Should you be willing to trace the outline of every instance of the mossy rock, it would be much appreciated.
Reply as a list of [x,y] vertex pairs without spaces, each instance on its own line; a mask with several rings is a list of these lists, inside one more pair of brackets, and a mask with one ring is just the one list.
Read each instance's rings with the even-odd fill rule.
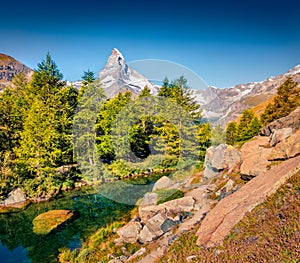
[[73,218],[74,214],[74,212],[70,210],[52,210],[47,212],[46,212],[37,216],[33,221],[33,232],[40,235],[46,235],[50,233],[52,231],[56,229],[60,226]]

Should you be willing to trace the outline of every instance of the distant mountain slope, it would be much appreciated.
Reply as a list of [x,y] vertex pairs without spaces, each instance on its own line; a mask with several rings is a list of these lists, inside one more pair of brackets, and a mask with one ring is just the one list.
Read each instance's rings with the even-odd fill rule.
[[120,51],[114,48],[111,53],[103,70],[99,74],[98,76],[102,83],[105,92],[108,97],[112,97],[119,93],[120,91],[124,91],[129,90],[135,95],[139,94],[142,89],[146,86],[150,89],[152,94],[156,94],[158,90],[158,87],[154,86],[148,79],[131,68],[127,65],[125,60],[123,56]]
[[0,53],[0,90],[1,90],[7,86],[12,80],[14,76],[21,72],[22,72],[29,77],[33,74],[33,70],[28,67],[20,62],[9,56],[4,54]]
[[260,82],[254,82],[246,84],[239,84],[230,88],[220,88],[210,87],[204,90],[195,90],[194,95],[197,101],[203,107],[203,115],[209,119],[217,122],[221,124],[225,124],[229,121],[236,119],[245,108],[251,108],[261,104],[262,106],[266,100],[270,100],[274,95],[279,87],[288,76],[293,76],[293,79],[300,84],[300,65],[298,65],[284,74],[269,78]]

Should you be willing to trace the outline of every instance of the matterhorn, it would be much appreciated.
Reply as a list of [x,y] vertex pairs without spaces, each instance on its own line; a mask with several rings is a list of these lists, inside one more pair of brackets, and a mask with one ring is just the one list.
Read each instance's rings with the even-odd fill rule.
[[151,93],[155,95],[157,93],[158,87],[152,84],[148,79],[131,68],[127,64],[122,54],[118,49],[114,48],[111,53],[103,70],[101,70],[98,77],[102,83],[104,91],[108,97],[113,97],[120,92],[125,92],[126,90],[130,91],[134,96],[140,93],[142,89],[146,86],[150,89]]

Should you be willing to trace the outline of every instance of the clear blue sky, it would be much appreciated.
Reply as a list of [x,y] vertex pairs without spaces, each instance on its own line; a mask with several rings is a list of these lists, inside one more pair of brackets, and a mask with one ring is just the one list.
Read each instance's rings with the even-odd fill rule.
[[38,1],[23,1],[15,0],[1,5],[0,42],[0,53],[7,53],[34,69],[37,64],[45,55],[49,51],[64,75],[65,79],[72,80],[80,79],[84,70],[90,69],[98,73],[105,63],[113,47],[119,48],[127,61],[146,59],[155,59],[170,60],[183,65],[196,72],[210,85],[221,87],[227,87],[236,84],[262,80],[269,76],[279,74],[300,63],[300,1],[257,0],[223,1],[134,1],[107,0],[103,1],[62,1],[54,0],[50,2]]

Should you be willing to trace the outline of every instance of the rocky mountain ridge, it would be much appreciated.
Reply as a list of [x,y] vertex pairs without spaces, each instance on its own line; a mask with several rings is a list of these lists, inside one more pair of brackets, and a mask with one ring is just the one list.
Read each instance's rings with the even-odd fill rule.
[[230,88],[223,88],[209,87],[204,90],[194,90],[194,95],[196,100],[201,106],[203,110],[203,115],[211,121],[215,121],[220,124],[225,124],[229,121],[237,119],[244,109],[254,107],[270,98],[276,94],[277,89],[284,81],[288,76],[292,76],[295,82],[300,83],[300,64],[285,73],[274,77],[270,77],[264,81],[258,82],[253,82],[246,84],[239,84]]
[[28,67],[22,63],[7,55],[0,53],[0,90],[4,89],[12,80],[14,76],[21,72],[22,72],[29,77],[33,74],[33,70]]

